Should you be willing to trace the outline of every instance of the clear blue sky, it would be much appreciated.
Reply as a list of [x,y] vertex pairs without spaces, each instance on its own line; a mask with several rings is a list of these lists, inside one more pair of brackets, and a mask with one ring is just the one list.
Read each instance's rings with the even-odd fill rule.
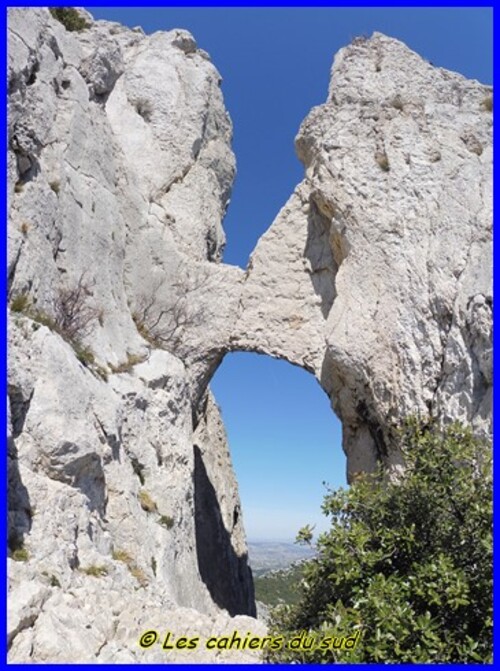
[[[147,33],[181,27],[192,31],[200,47],[209,52],[223,79],[222,91],[234,126],[234,146],[238,173],[229,210],[224,225],[228,239],[224,261],[244,267],[257,241],[270,224],[302,177],[302,168],[294,153],[294,139],[300,124],[311,108],[326,99],[330,68],[334,53],[358,35],[378,31],[400,39],[437,66],[454,70],[488,84],[492,83],[493,39],[493,10],[484,8],[116,8],[89,8],[95,17],[115,20],[130,26],[141,25]],[[227,356],[211,384],[223,413],[239,483],[245,524],[249,538],[293,538],[298,528],[307,522],[316,523],[317,529],[327,528],[319,510],[324,491],[323,480],[334,486],[345,484],[345,459],[340,447],[340,426],[329,407],[329,401],[312,376],[284,362],[256,355],[239,353]]]

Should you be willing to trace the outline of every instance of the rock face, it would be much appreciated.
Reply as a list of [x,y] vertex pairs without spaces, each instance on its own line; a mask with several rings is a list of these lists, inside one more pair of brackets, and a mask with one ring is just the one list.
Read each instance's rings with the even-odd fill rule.
[[[230,623],[229,615],[256,614],[238,492],[217,406],[204,388],[197,397],[199,411],[193,412],[191,375],[174,349],[190,319],[202,320],[206,270],[219,261],[225,237],[221,225],[234,173],[230,121],[223,105],[218,72],[186,31],[148,35],[108,22],[97,22],[84,32],[69,32],[44,9],[15,9],[9,13],[9,197],[9,290],[11,310],[9,328],[9,497],[10,593],[9,639],[11,659],[19,661],[165,661],[136,645],[142,628],[164,628],[168,620],[180,628],[178,607],[196,608],[191,635],[239,627],[263,631],[256,621]],[[214,272],[212,299],[243,272],[221,267],[219,280]],[[186,286],[200,300],[193,317],[186,306]],[[157,304],[165,310],[165,323],[158,321]]]
[[478,431],[489,432],[491,419],[492,227],[492,198],[491,89],[454,73],[433,67],[398,41],[375,33],[370,40],[359,39],[336,55],[327,103],[312,110],[296,138],[297,153],[307,169],[303,180],[252,255],[231,345],[281,356],[312,371],[329,396],[343,424],[343,444],[348,460],[348,473],[372,469],[380,457],[393,465],[400,461],[392,428],[405,415],[420,414],[471,422]]
[[[205,661],[213,658],[205,649],[188,658],[137,646],[142,632],[176,622],[176,633],[205,637],[237,630],[263,634],[255,609],[240,503],[222,421],[207,384],[226,352],[245,349],[283,358],[314,373],[342,421],[349,473],[372,469],[380,458],[389,466],[400,462],[393,429],[404,415],[417,413],[470,421],[478,431],[489,432],[491,417],[491,89],[457,74],[434,68],[399,42],[378,34],[342,49],[335,58],[327,103],[311,111],[296,139],[306,175],[255,250],[246,271],[220,263],[225,237],[221,226],[234,174],[230,121],[222,101],[219,74],[189,33],[179,30],[151,35],[87,16],[89,29],[70,33],[44,9],[11,9],[9,13],[9,549],[9,644],[11,661]],[[217,653],[217,661],[250,661],[250,652]]]

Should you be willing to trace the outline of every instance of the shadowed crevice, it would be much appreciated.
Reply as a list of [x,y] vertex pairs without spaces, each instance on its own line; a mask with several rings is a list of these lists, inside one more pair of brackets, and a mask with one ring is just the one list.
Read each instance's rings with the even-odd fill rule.
[[236,554],[231,542],[231,537],[225,527],[216,493],[208,475],[200,448],[194,444],[195,523],[197,560],[200,574],[203,581],[208,589],[212,599],[219,607],[227,610],[231,616],[242,614],[256,617],[256,612],[252,572],[249,566],[247,552],[241,556]]
[[19,464],[17,448],[13,438],[9,435],[8,440],[8,453],[7,457],[8,475],[8,546],[10,553],[23,547],[24,543],[24,536],[29,533],[31,528],[33,512],[28,491],[22,480],[19,468]]
[[315,202],[311,198],[307,224],[307,241],[304,253],[310,264],[310,277],[315,292],[321,299],[321,307],[323,318],[327,318],[336,296],[335,280],[338,267],[333,255],[329,240],[330,230],[330,221],[319,209]]

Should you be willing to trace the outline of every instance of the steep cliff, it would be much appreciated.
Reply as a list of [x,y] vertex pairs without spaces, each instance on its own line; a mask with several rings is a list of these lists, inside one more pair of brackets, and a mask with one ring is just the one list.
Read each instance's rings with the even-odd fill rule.
[[369,39],[359,38],[335,56],[327,103],[312,110],[299,131],[295,145],[306,170],[304,178],[252,255],[231,346],[255,349],[285,358],[312,371],[330,398],[343,426],[343,446],[348,458],[348,474],[373,468],[379,458],[396,465],[400,458],[392,429],[406,414],[465,420],[486,434],[490,431],[492,367],[492,95],[491,88],[431,65],[400,42],[376,33]]
[[[491,88],[430,65],[398,41],[379,34],[355,41],[336,55],[327,103],[311,111],[296,139],[306,175],[256,248],[246,271],[220,263],[225,237],[221,226],[234,175],[230,120],[224,108],[217,71],[189,33],[179,30],[151,35],[87,17],[89,28],[70,33],[44,9],[12,9],[9,13],[9,549],[9,640],[11,661],[165,661],[162,649],[141,650],[136,643],[143,630],[175,621],[178,632],[263,631],[253,616],[255,609],[239,499],[222,422],[207,384],[226,352],[237,350],[257,351],[289,360],[315,375],[342,421],[349,473],[372,469],[379,458],[394,466],[400,461],[393,429],[404,415],[417,413],[469,420],[480,431],[489,432],[491,417]],[[245,653],[234,653],[233,661],[248,659]]]
[[[189,323],[205,320],[206,270],[220,260],[224,237],[221,225],[234,173],[230,120],[224,108],[216,69],[186,31],[152,34],[101,21],[80,32],[69,32],[44,9],[15,9],[9,12],[9,361],[9,506],[10,588],[9,641],[12,659],[46,661],[133,660],[155,661],[154,651],[141,651],[136,642],[144,628],[164,628],[170,619],[191,630],[263,629],[255,621],[225,624],[229,615],[256,613],[238,493],[218,408],[203,388],[194,413],[189,371],[174,351]],[[221,268],[210,287],[212,301],[223,291],[226,306],[228,286],[243,273],[239,269]],[[193,315],[186,305],[186,290],[199,299]],[[207,615],[179,613],[177,606],[193,608]],[[165,309],[165,323],[161,322],[158,305]],[[156,661],[166,659],[160,649]]]

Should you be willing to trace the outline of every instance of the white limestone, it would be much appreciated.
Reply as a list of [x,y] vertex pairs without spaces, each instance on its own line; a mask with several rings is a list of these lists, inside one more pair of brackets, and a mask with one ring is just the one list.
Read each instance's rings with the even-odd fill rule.
[[[295,141],[306,175],[258,244],[245,271],[220,263],[224,242],[222,223],[235,171],[230,121],[222,100],[219,74],[191,35],[182,29],[152,35],[88,17],[90,29],[71,34],[44,9],[13,8],[9,12],[9,475],[9,660],[15,662],[186,662],[183,651],[167,658],[160,646],[141,651],[137,639],[148,628],[200,637],[241,631],[264,634],[263,623],[246,616],[255,612],[240,502],[222,421],[207,384],[226,352],[245,349],[283,358],[315,375],[342,421],[349,473],[372,469],[380,458],[388,465],[400,463],[394,428],[405,415],[417,413],[464,419],[486,434],[491,422],[491,135],[490,88],[430,65],[398,41],[379,34],[352,42],[335,57],[327,103],[311,110]],[[72,341],[55,322],[62,299],[81,284],[80,318],[89,317]],[[251,661],[259,653],[208,651],[201,646],[187,661]]]

